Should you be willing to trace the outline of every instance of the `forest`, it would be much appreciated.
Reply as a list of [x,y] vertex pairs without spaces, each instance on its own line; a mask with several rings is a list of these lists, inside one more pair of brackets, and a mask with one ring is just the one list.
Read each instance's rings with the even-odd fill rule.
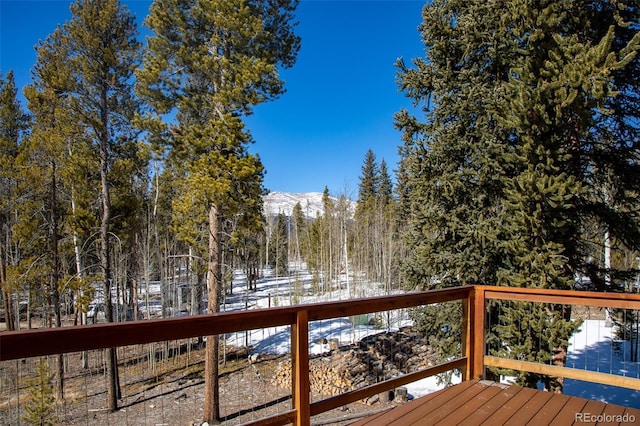
[[[98,300],[108,322],[149,315],[150,283],[190,282],[189,301],[163,298],[162,315],[186,309],[190,315],[217,311],[225,294],[233,293],[233,271],[244,271],[251,289],[264,267],[286,276],[290,261],[304,261],[313,272],[315,292],[327,291],[338,274],[358,275],[392,290],[429,289],[474,284],[573,289],[577,283],[594,290],[637,292],[640,269],[640,117],[639,2],[602,0],[553,2],[434,0],[425,4],[420,29],[426,57],[397,61],[397,85],[420,112],[401,110],[393,118],[401,136],[400,161],[393,170],[370,149],[363,158],[355,210],[345,194],[323,193],[323,213],[309,218],[298,204],[290,217],[265,215],[262,207],[264,164],[247,147],[254,141],[243,119],[259,104],[277,99],[285,89],[278,70],[294,67],[301,40],[295,33],[295,0],[154,1],[144,24],[153,34],[143,43],[128,8],[116,0],[79,0],[71,5],[72,18],[38,44],[32,84],[17,89],[11,70],[0,78],[0,226],[0,284],[6,330],[20,328],[20,317],[41,316],[48,327],[62,327],[64,317],[82,325]],[[526,331],[521,351],[537,362],[551,357],[562,364],[568,338],[575,329],[566,310],[544,307],[529,314],[539,320]],[[441,355],[453,350],[448,344],[461,330],[440,324],[461,314],[454,308],[439,307],[415,313],[415,323],[436,337]],[[504,342],[514,335],[509,319],[520,317],[524,308],[516,305],[499,312],[503,323],[490,332]],[[206,377],[217,378],[217,338],[208,340]],[[529,344],[550,328],[554,331],[543,347],[533,351]],[[118,405],[115,378],[109,391],[112,410]],[[524,374],[519,381],[530,386],[541,378]],[[554,378],[543,378],[548,389],[563,388]],[[24,92],[26,108],[17,100],[18,89]],[[112,350],[109,366],[115,370],[116,354]],[[218,416],[212,404],[206,418]],[[492,350],[503,351],[505,346],[496,343]]]

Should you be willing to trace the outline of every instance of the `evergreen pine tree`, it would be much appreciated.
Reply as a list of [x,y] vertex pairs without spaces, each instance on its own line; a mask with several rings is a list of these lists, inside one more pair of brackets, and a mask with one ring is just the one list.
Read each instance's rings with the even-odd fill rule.
[[382,206],[388,206],[392,203],[393,199],[393,184],[388,170],[387,163],[383,157],[380,164],[380,173],[379,186],[377,196]]
[[309,252],[307,234],[307,221],[303,212],[300,202],[297,202],[294,206],[292,213],[292,218],[296,252],[296,260],[299,261],[304,259],[306,260]]
[[[43,263],[42,267],[34,270],[45,274],[38,277],[40,287],[35,290],[42,295],[42,314],[51,327],[61,327],[60,289],[63,275],[61,244],[63,224],[66,211],[62,196],[64,184],[60,172],[64,167],[64,141],[69,127],[65,125],[68,119],[68,110],[65,110],[65,100],[58,97],[50,87],[39,92],[31,85],[25,90],[28,100],[28,106],[34,116],[34,120],[31,134],[21,146],[20,152],[16,160],[17,165],[25,171],[21,175],[20,189],[23,195],[20,205],[20,221],[24,228],[16,235],[23,241],[33,242],[24,246],[24,255],[28,254],[32,256],[22,260],[32,264],[34,258]],[[60,400],[63,396],[63,357],[59,354],[57,369],[57,390],[56,395]]]
[[[627,230],[626,242],[638,246],[635,208],[621,198],[625,210],[602,201],[600,180],[607,174],[615,176],[615,189],[627,194],[638,184],[629,179],[629,170],[638,168],[637,149],[620,137],[624,129],[634,135],[638,128],[632,119],[613,133],[612,116],[605,106],[626,104],[614,99],[618,88],[629,87],[628,74],[622,71],[630,66],[637,70],[636,53],[640,36],[627,23],[637,21],[638,6],[633,2],[624,2],[625,19],[610,2],[543,2],[534,5],[517,1],[497,2],[441,0],[425,5],[421,28],[428,58],[415,60],[411,69],[400,60],[400,87],[417,102],[424,102],[425,122],[402,110],[396,117],[398,126],[404,131],[401,157],[403,206],[408,210],[406,240],[411,257],[405,266],[405,276],[412,285],[426,288],[475,283],[570,289],[575,272],[585,269],[587,261],[584,223],[600,223],[619,234]],[[563,363],[568,337],[577,325],[569,323],[570,310],[514,304],[502,310],[500,336],[513,357],[517,345],[530,360]],[[530,320],[519,337],[506,331],[527,314]],[[598,168],[609,155],[602,155],[602,145],[620,167]],[[561,390],[562,382],[544,379],[548,389]],[[442,332],[441,323],[432,320],[432,332]],[[520,379],[528,384],[538,381],[534,374]],[[450,352],[446,345],[440,346],[444,354]],[[632,102],[638,91],[626,99]],[[543,340],[545,345],[529,345]]]
[[12,246],[12,230],[15,225],[15,206],[17,194],[17,170],[15,166],[15,160],[18,154],[19,146],[23,136],[28,129],[28,117],[22,109],[17,97],[17,91],[12,71],[9,71],[4,79],[0,74],[0,192],[4,195],[0,199],[0,227],[1,231],[0,256],[0,295],[4,312],[7,331],[15,330],[16,326],[15,312],[12,308],[12,294],[15,289],[7,279],[7,269],[9,265],[15,264],[15,252]]
[[359,184],[358,198],[356,206],[355,217],[358,229],[355,236],[357,249],[356,262],[357,267],[366,274],[369,279],[377,281],[381,278],[376,272],[375,263],[377,256],[377,248],[375,240],[376,236],[376,214],[378,202],[378,194],[380,183],[380,168],[373,150],[369,149],[366,153],[363,162]]
[[377,197],[380,184],[380,170],[373,150],[369,149],[365,155],[364,161],[361,170],[361,174],[359,183],[358,204],[363,206]]
[[[35,85],[31,91],[33,99],[44,96],[60,104],[66,118],[82,126],[85,138],[90,139],[99,180],[99,192],[95,198],[99,200],[100,261],[104,291],[105,311],[108,321],[114,321],[114,312],[111,298],[114,275],[112,240],[113,236],[112,223],[113,213],[112,206],[113,188],[124,171],[131,172],[132,168],[124,165],[137,160],[136,131],[131,124],[139,106],[133,97],[132,84],[133,71],[138,67],[140,50],[134,16],[116,0],[81,0],[71,5],[72,18],[53,32],[48,38],[37,47],[38,61],[34,69]],[[119,395],[119,388],[117,376],[117,362],[115,349],[108,349],[107,374],[109,378],[108,395],[108,408],[115,411]],[[127,184],[131,183],[127,178],[131,175],[123,177]]]
[[[505,244],[510,262],[515,268],[506,269],[500,277],[513,286],[571,289],[576,271],[584,270],[587,257],[582,219],[594,220],[609,229],[613,223],[618,230],[629,228],[625,235],[636,247],[640,242],[632,216],[621,215],[615,223],[601,215],[592,216],[589,206],[602,190],[597,181],[616,171],[613,167],[604,172],[593,166],[600,156],[590,146],[608,145],[608,138],[594,137],[592,129],[602,126],[602,117],[608,115],[603,106],[613,96],[614,79],[610,73],[629,64],[638,48],[638,37],[616,51],[612,49],[616,33],[613,20],[608,31],[583,33],[597,23],[592,20],[607,19],[608,11],[597,15],[592,7],[600,7],[595,1],[583,12],[583,4],[573,3],[562,5],[553,3],[542,6],[539,10],[521,10],[516,22],[524,23],[528,37],[521,47],[523,54],[515,60],[514,69],[518,70],[517,78],[511,78],[507,89],[512,99],[508,115],[504,110],[499,116],[505,127],[512,127],[517,138],[516,157],[521,172],[507,183],[505,190],[507,216],[504,224],[509,236]],[[569,337],[578,324],[569,325],[571,311],[550,305],[532,316],[539,318],[538,329],[531,326],[529,339],[536,340],[542,335],[555,337],[542,339],[542,348],[528,356],[564,365]],[[547,388],[562,391],[562,379],[542,378]],[[522,308],[505,309],[503,323],[521,316]],[[617,187],[622,193],[628,184],[621,178]],[[604,209],[615,210],[607,201],[601,204]],[[538,19],[540,11],[546,19]]]
[[[254,199],[261,196],[263,168],[259,158],[246,150],[252,140],[242,121],[244,115],[251,113],[253,106],[276,97],[282,93],[284,83],[279,76],[279,67],[291,67],[295,61],[300,40],[293,32],[292,15],[298,1],[275,0],[266,2],[235,0],[199,1],[155,0],[145,23],[154,34],[148,38],[148,47],[143,66],[138,75],[138,92],[153,108],[156,116],[142,120],[142,124],[150,130],[154,138],[165,138],[164,143],[169,144],[173,155],[182,165],[177,184],[180,197],[174,201],[175,212],[204,212],[199,218],[207,224],[208,244],[208,267],[207,278],[209,313],[217,312],[220,304],[221,278],[220,224],[222,219],[231,217]],[[211,423],[219,420],[218,367],[218,338],[212,335],[208,338],[205,368],[205,401],[204,420]],[[170,125],[162,122],[161,116],[170,112],[176,112],[175,122]],[[199,188],[195,194],[191,188]]]
[[335,217],[336,213],[336,208],[334,200],[330,195],[328,187],[325,186],[322,197],[323,211],[323,215],[318,219],[319,229],[319,268],[321,272],[323,281],[323,291],[328,291],[332,282],[335,277],[335,255],[337,250],[336,241]]
[[505,174],[513,173],[504,159],[511,149],[508,145],[502,147],[500,137],[507,132],[496,125],[493,113],[499,100],[493,94],[502,92],[508,69],[508,59],[511,54],[509,42],[486,43],[486,34],[500,34],[498,16],[504,12],[503,6],[493,2],[435,1],[424,7],[421,29],[429,58],[414,60],[415,68],[410,69],[400,60],[400,87],[416,102],[425,102],[426,122],[421,122],[404,110],[396,115],[397,126],[403,130],[404,145],[401,149],[401,165],[406,177],[401,189],[409,196],[403,202],[410,215],[405,239],[412,254],[403,270],[410,286],[444,287],[465,284],[493,284],[503,258],[498,242],[503,232],[498,218],[502,209],[501,193]]
[[393,197],[393,186],[385,159],[378,163],[374,152],[370,149],[366,154],[363,163],[359,186],[359,195],[356,206],[355,217],[356,232],[353,238],[355,266],[366,275],[368,279],[378,282],[384,282],[386,289],[390,290],[392,281],[396,280],[397,242],[397,223],[395,217],[395,201]]
[[275,229],[275,236],[272,237],[272,246],[274,251],[273,262],[274,260],[275,271],[277,276],[288,276],[288,262],[289,260],[288,255],[289,251],[288,230],[288,218],[282,213],[280,213],[277,218]]
[[389,293],[394,283],[398,281],[398,268],[400,256],[399,249],[400,249],[398,227],[399,221],[396,216],[397,212],[397,203],[393,196],[393,184],[387,166],[385,159],[383,158],[380,164],[380,182],[378,194],[378,203],[377,214],[380,225],[379,229],[380,251],[380,259],[382,274],[382,278]]
[[46,359],[40,359],[37,364],[35,376],[28,381],[29,391],[29,401],[24,405],[25,414],[21,419],[27,423],[33,425],[46,426],[59,424],[55,409],[55,400],[53,394],[53,378],[50,372]]

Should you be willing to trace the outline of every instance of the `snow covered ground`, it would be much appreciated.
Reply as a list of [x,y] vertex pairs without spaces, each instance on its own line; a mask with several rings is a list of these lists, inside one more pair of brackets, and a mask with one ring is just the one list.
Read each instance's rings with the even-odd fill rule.
[[[607,325],[606,320],[585,320],[577,332],[572,336],[570,340],[566,367],[635,378],[640,379],[640,362],[629,362],[629,342],[615,341],[615,329]],[[640,390],[636,390],[571,379],[565,379],[563,394],[609,403],[636,408],[640,408]],[[503,377],[502,383],[513,383],[512,378]],[[538,389],[543,390],[543,385],[539,382]]]
[[[606,326],[605,320],[586,320],[576,334],[571,338],[567,367],[582,369],[636,378],[640,378],[640,362],[629,362],[629,342],[614,342],[614,328]],[[565,379],[564,394],[637,408],[640,408],[640,390],[635,390],[569,379]]]
[[[349,282],[344,275],[339,282],[331,284],[332,290],[320,295],[311,295],[310,288],[312,276],[308,271],[303,270],[298,273],[294,272],[291,277],[274,277],[268,272],[258,282],[256,292],[245,292],[243,279],[237,280],[234,286],[237,290],[234,295],[227,296],[221,310],[226,311],[263,308],[296,304],[336,301],[364,297],[379,296],[385,294],[376,286],[357,284],[357,292],[355,282]],[[408,319],[405,314],[402,318],[394,316],[388,320],[384,328],[376,328],[365,324],[357,325],[349,318],[340,318],[310,322],[309,329],[310,354],[320,354],[329,350],[328,344],[322,342],[335,339],[342,344],[358,341],[366,336],[388,330],[396,330],[401,326],[407,324]],[[227,337],[227,343],[244,346],[247,338],[255,353],[290,353],[290,330],[288,326],[284,326],[251,331],[247,333],[235,333]],[[296,285],[299,293],[296,297]]]
[[[227,296],[222,310],[228,311],[263,308],[271,306],[286,306],[297,303],[309,303],[348,299],[358,297],[378,296],[385,294],[378,286],[360,282],[356,283],[343,276],[340,282],[332,285],[333,290],[319,296],[310,294],[311,275],[300,265],[291,277],[274,277],[267,273],[258,283],[257,292],[244,292],[244,282],[240,276],[236,277],[235,294]],[[567,367],[583,369],[640,378],[640,363],[628,362],[628,342],[620,342],[612,346],[613,329],[606,326],[604,320],[585,320],[578,333],[571,337]],[[368,335],[387,330],[395,330],[409,322],[405,312],[386,320],[382,328],[375,328],[369,325],[355,325],[348,317],[312,322],[309,327],[310,354],[318,354],[328,351],[327,340],[336,339],[342,344],[358,341]],[[640,391],[568,379],[565,382],[565,394],[632,407],[640,409]],[[288,326],[256,330],[245,333],[237,333],[227,336],[227,343],[244,346],[247,338],[255,353],[290,353],[290,331]],[[416,398],[443,388],[435,376],[407,385],[409,394]],[[453,376],[453,383],[460,383],[461,377]],[[296,284],[299,290],[296,297]]]

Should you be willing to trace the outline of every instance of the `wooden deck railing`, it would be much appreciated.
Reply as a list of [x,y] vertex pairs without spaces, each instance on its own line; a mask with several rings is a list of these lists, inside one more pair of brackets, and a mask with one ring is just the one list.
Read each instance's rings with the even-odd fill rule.
[[[502,287],[484,286],[475,286],[475,297],[480,305],[478,309],[486,313],[486,301],[492,300],[530,302],[550,304],[607,308],[630,309],[640,313],[640,294],[591,292]],[[532,362],[513,359],[501,358],[486,354],[483,341],[478,341],[474,352],[476,353],[474,360],[475,367],[474,374],[478,377],[483,375],[482,369],[486,366],[523,371],[557,377],[561,377],[633,389],[640,389],[640,379],[636,377],[621,376],[613,374]],[[475,317],[475,326],[479,329],[485,330],[484,318]]]
[[308,425],[312,416],[419,379],[454,369],[468,370],[469,356],[464,356],[437,366],[323,400],[310,403],[310,392],[308,334],[309,322],[407,308],[462,299],[464,306],[468,306],[473,296],[473,287],[459,287],[450,289],[411,293],[402,295],[369,298],[338,302],[322,303],[214,314],[182,318],[153,320],[51,329],[43,329],[0,333],[0,361],[157,342],[259,329],[287,325],[291,327],[292,390],[293,408],[288,411],[267,419],[261,419],[255,424],[287,424],[293,422],[299,425]]
[[[462,370],[464,379],[482,378],[486,366],[509,368],[635,388],[640,388],[640,380],[553,366],[496,358],[485,353],[485,321],[487,300],[494,299],[636,309],[640,309],[640,295],[545,290],[482,286],[466,286],[448,289],[345,301],[224,313],[172,319],[152,320],[87,326],[0,333],[0,361],[180,339],[259,329],[285,325],[291,326],[292,391],[292,409],[278,415],[256,421],[255,424],[288,424],[308,425],[312,416],[417,380],[454,369]],[[462,356],[439,365],[319,401],[310,402],[309,353],[308,322],[420,306],[456,300],[462,301],[463,317]]]

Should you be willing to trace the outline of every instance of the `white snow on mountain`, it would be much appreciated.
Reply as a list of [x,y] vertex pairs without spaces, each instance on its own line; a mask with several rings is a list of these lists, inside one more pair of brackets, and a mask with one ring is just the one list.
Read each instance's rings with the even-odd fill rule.
[[292,216],[294,206],[299,202],[303,212],[307,218],[314,218],[323,214],[322,193],[317,192],[299,193],[288,193],[275,191],[263,196],[264,206],[264,212],[266,216],[278,215],[282,213],[287,216]]
[[[295,193],[288,193],[275,191],[263,196],[264,206],[264,214],[267,216],[273,216],[282,213],[286,216],[292,216],[294,206],[299,202],[303,213],[309,220],[317,217],[323,215],[324,211],[322,200],[323,194],[319,192]],[[355,202],[352,202],[352,214],[355,208]],[[337,199],[332,197],[334,203],[337,203]]]

